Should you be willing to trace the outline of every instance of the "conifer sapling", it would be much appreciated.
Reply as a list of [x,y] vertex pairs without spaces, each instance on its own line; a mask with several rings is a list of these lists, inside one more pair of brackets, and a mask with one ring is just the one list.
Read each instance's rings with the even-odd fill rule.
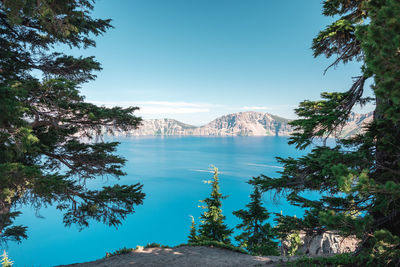
[[274,237],[273,229],[269,223],[265,222],[270,216],[269,212],[262,206],[261,198],[262,196],[260,189],[258,185],[253,185],[253,192],[250,196],[251,202],[246,205],[247,209],[242,209],[232,213],[243,221],[235,227],[243,231],[240,235],[236,236],[235,239],[239,242],[240,246],[246,248],[251,254],[260,255],[278,255],[277,243],[273,241]]
[[212,179],[205,182],[211,184],[212,188],[211,192],[210,197],[200,201],[206,205],[203,206],[199,206],[205,210],[200,218],[202,223],[199,228],[199,237],[200,241],[216,241],[226,243],[230,243],[230,236],[234,230],[228,228],[228,226],[224,223],[225,217],[222,213],[221,207],[222,205],[222,200],[227,198],[227,196],[223,196],[220,192],[219,183],[218,173],[218,169],[214,166],[213,167],[214,174]]
[[190,233],[188,237],[188,242],[191,243],[196,243],[198,241],[198,237],[196,231],[196,224],[193,216],[189,216],[191,217],[191,222]]

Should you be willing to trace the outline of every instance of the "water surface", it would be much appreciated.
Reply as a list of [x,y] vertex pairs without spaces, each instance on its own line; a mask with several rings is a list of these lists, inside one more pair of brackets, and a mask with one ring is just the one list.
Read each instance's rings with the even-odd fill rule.
[[[29,226],[28,232],[29,238],[20,244],[10,243],[8,249],[10,258],[15,261],[15,266],[50,266],[95,260],[105,256],[105,252],[111,252],[123,247],[133,247],[155,242],[171,246],[186,242],[190,224],[190,215],[194,216],[197,222],[201,211],[198,200],[206,198],[210,191],[210,186],[202,182],[213,177],[209,170],[212,164],[220,169],[220,185],[222,193],[229,196],[223,203],[223,212],[227,218],[227,224],[232,228],[238,223],[238,219],[232,215],[232,211],[243,208],[247,201],[252,188],[245,181],[262,173],[271,176],[277,176],[276,172],[282,169],[275,160],[275,156],[285,157],[289,156],[296,157],[304,153],[287,144],[287,138],[283,137],[134,137],[124,138],[120,137],[116,140],[122,142],[117,152],[124,156],[128,161],[124,169],[127,175],[118,182],[126,184],[143,183],[146,196],[144,204],[136,209],[136,213],[129,216],[118,229],[108,227],[99,223],[92,222],[90,227],[81,231],[76,227],[64,227],[62,223],[62,214],[53,207],[41,210],[40,215],[45,218],[38,218],[31,207],[23,207],[24,214],[16,222]],[[277,203],[272,200],[270,194],[266,194],[263,199],[268,211],[301,216],[303,211],[282,201]],[[116,180],[99,179],[89,184],[91,188],[106,185]]]

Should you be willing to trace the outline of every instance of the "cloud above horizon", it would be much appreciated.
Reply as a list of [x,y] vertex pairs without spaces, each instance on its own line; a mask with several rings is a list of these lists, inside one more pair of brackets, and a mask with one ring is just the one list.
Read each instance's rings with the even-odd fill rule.
[[270,107],[262,106],[245,106],[240,109],[242,110],[268,110],[272,109]]
[[91,103],[99,105],[103,105],[107,107],[122,106],[120,107],[138,106],[140,109],[136,112],[140,115],[151,115],[158,114],[156,115],[173,114],[203,113],[210,112],[210,108],[216,107],[220,107],[220,105],[211,104],[205,103],[177,102],[163,101],[139,101],[135,102],[131,101],[90,101]]

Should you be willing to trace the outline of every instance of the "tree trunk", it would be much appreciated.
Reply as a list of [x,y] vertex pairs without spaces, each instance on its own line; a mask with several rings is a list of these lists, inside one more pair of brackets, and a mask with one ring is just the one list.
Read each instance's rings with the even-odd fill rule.
[[4,201],[0,201],[0,239],[3,234],[4,234],[3,232],[5,228],[9,223],[9,215],[11,207],[11,203]]
[[[384,115],[385,108],[390,107],[393,103],[389,100],[383,99],[376,95],[376,108],[374,114],[374,122],[379,124],[373,127],[377,127],[376,132],[377,133],[376,140],[376,170],[373,177],[377,183],[384,185],[387,181],[394,181],[399,183],[399,175],[395,173],[399,171],[399,167],[398,167],[400,156],[400,124],[387,119]],[[385,228],[395,235],[400,236],[400,212],[398,208],[399,203],[395,203],[391,198],[386,196],[385,199],[382,199],[383,195],[379,193],[376,197],[376,202],[385,201],[389,203],[388,214],[377,210],[372,213],[377,228]],[[381,126],[380,122],[385,122]]]

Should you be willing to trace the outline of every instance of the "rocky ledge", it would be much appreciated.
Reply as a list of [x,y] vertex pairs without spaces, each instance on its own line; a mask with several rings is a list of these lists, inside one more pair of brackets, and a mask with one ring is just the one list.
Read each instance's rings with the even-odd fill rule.
[[166,266],[183,267],[191,266],[196,267],[220,267],[267,266],[282,266],[281,263],[290,260],[296,259],[298,257],[264,256],[266,257],[253,256],[217,247],[191,246],[182,246],[174,248],[147,248],[137,249],[129,253],[110,257],[90,262],[62,266],[77,267],[100,267],[145,266],[162,267]]

